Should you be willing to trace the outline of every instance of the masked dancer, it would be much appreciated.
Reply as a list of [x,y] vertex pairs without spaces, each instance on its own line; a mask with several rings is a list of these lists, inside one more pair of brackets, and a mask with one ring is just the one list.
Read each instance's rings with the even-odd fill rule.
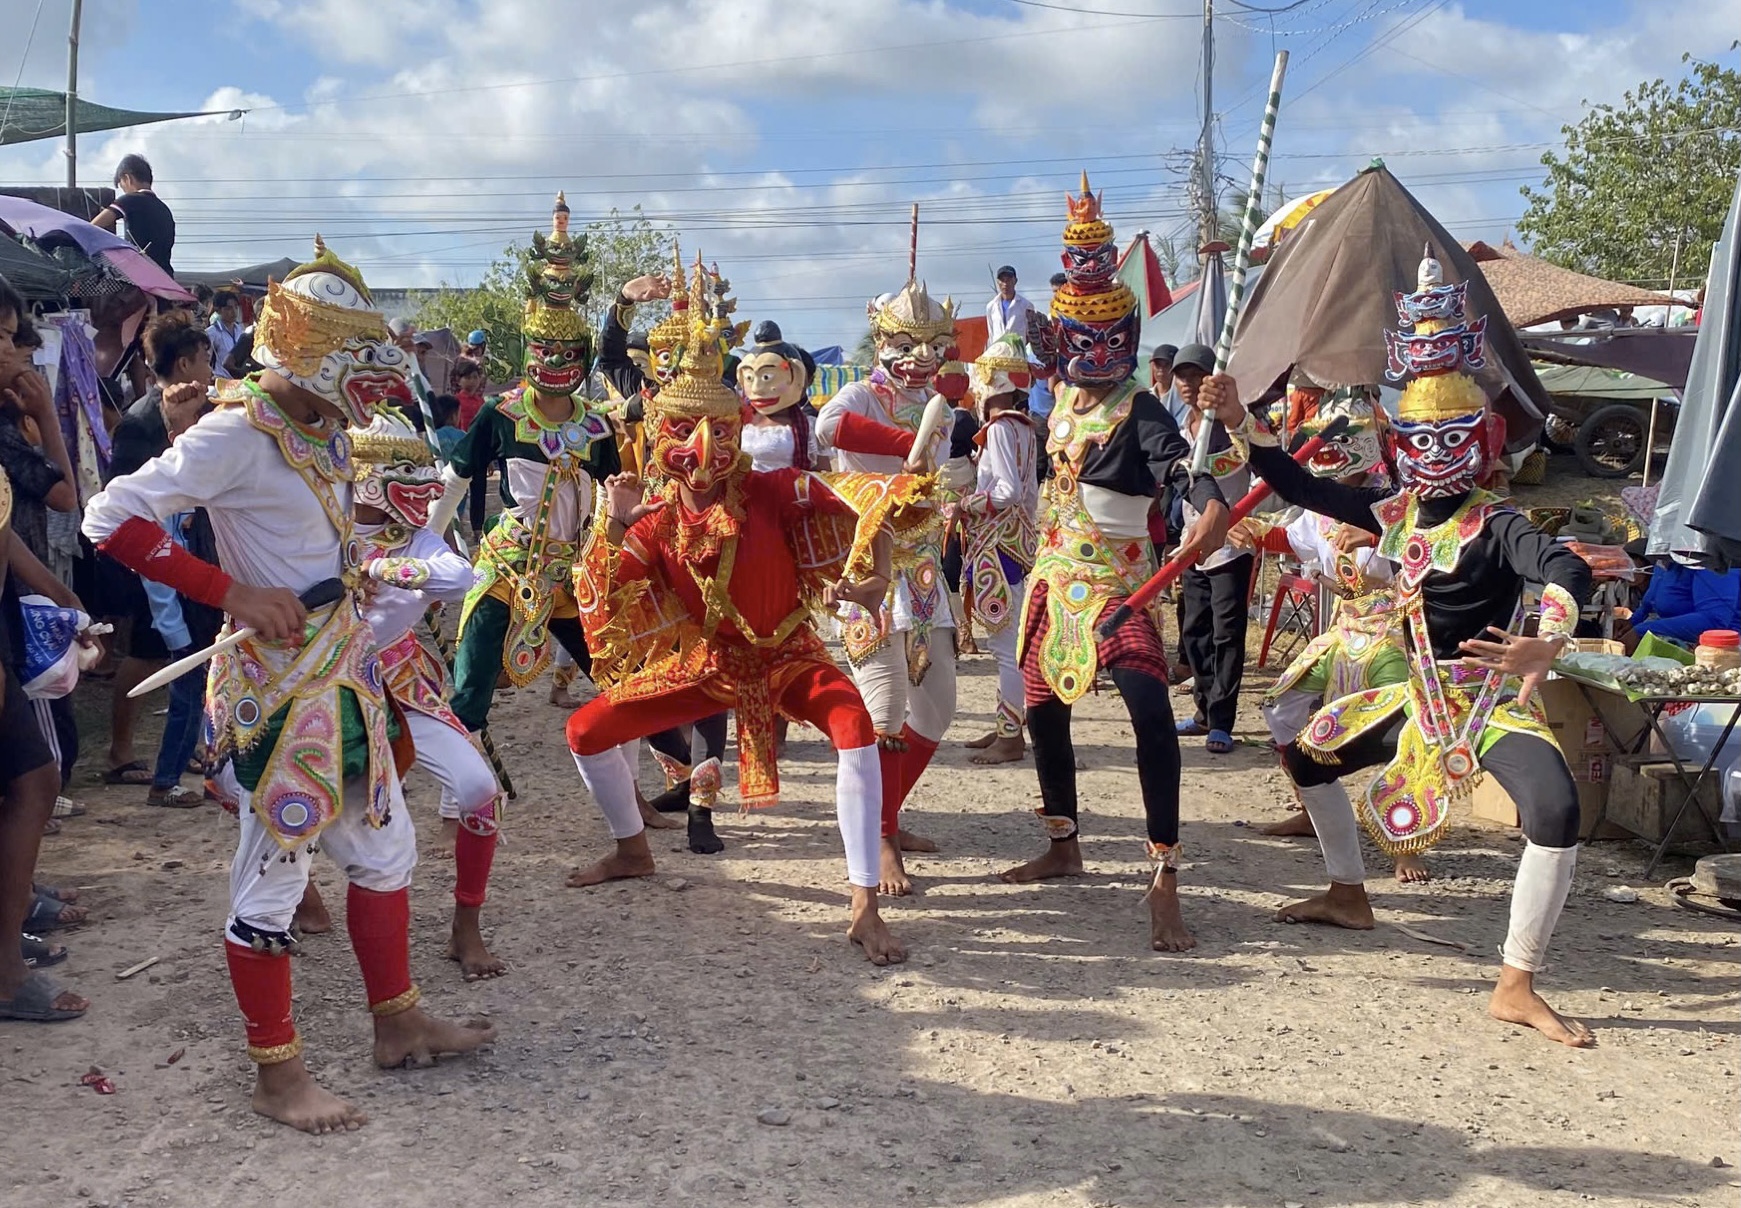
[[[226,387],[215,410],[185,431],[170,450],[131,475],[117,478],[87,506],[83,531],[101,550],[143,575],[230,615],[230,625],[256,631],[211,661],[206,704],[214,751],[240,787],[240,841],[233,865],[225,952],[256,1068],[255,1111],[309,1132],[345,1131],[364,1122],[355,1107],[316,1086],[302,1059],[302,1042],[292,1018],[290,927],[316,850],[324,850],[349,877],[347,922],[374,1022],[374,1058],[383,1068],[476,1048],[493,1038],[493,1028],[441,1022],[423,1013],[409,967],[409,884],[416,859],[415,832],[402,800],[379,659],[358,592],[361,548],[352,520],[353,465],[346,426],[367,424],[383,398],[404,393],[405,354],[393,345],[360,275],[317,242],[317,258],[270,285],[256,328],[253,355],[265,371]],[[223,570],[188,553],[164,534],[163,520],[197,506],[207,509]],[[307,609],[298,595],[342,581],[336,602]]]
[[[1396,605],[1406,628],[1409,679],[1353,693],[1324,705],[1282,757],[1318,834],[1331,883],[1327,892],[1283,908],[1278,919],[1361,928],[1372,926],[1355,816],[1387,854],[1422,851],[1445,833],[1453,805],[1467,799],[1481,773],[1491,774],[1516,802],[1526,840],[1514,888],[1500,976],[1489,1006],[1494,1018],[1536,1028],[1553,1040],[1580,1048],[1593,1040],[1585,1025],[1558,1015],[1533,988],[1575,871],[1580,818],[1576,787],[1533,693],[1569,640],[1592,583],[1588,566],[1479,484],[1503,448],[1504,427],[1468,370],[1482,367],[1486,320],[1465,318],[1466,284],[1447,284],[1429,248],[1413,293],[1396,295],[1400,330],[1386,333],[1392,380],[1405,381],[1390,445],[1399,489],[1348,486],[1314,477],[1289,459],[1271,434],[1240,405],[1237,383],[1223,376],[1206,385],[1201,404],[1250,442],[1251,466],[1286,499],[1378,536],[1377,554],[1398,564]],[[1543,584],[1536,637],[1521,636],[1526,582]],[[1342,777],[1378,767],[1352,806]]]
[[1169,485],[1201,514],[1180,545],[1181,555],[1220,548],[1227,528],[1227,508],[1213,475],[1189,475],[1190,447],[1161,403],[1135,379],[1140,321],[1135,295],[1116,275],[1118,248],[1084,173],[1080,196],[1068,197],[1063,262],[1067,280],[1053,295],[1050,323],[1030,323],[1030,342],[1039,330],[1042,349],[1054,349],[1059,385],[1049,421],[1047,448],[1053,471],[1043,498],[1040,548],[1028,584],[1018,655],[1024,679],[1028,731],[1034,748],[1048,848],[1040,857],[1003,873],[1005,881],[1024,882],[1082,873],[1071,709],[1103,671],[1120,691],[1136,735],[1137,763],[1153,877],[1149,892],[1150,942],[1154,950],[1183,951],[1195,946],[1178,902],[1180,754],[1166,681],[1166,660],[1155,609],[1135,613],[1108,638],[1099,638],[1095,627],[1155,571],[1147,521],[1159,489]]

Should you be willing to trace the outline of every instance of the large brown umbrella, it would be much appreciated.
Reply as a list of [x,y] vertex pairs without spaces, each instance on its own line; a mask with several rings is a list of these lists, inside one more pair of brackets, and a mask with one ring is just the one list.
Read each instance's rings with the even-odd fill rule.
[[1441,262],[1446,283],[1468,281],[1468,319],[1487,317],[1486,365],[1474,375],[1507,422],[1508,448],[1533,444],[1550,403],[1516,334],[1480,270],[1466,251],[1381,164],[1374,164],[1319,204],[1279,247],[1247,301],[1236,332],[1228,373],[1238,379],[1248,402],[1283,385],[1296,366],[1316,384],[1331,388],[1387,383],[1386,329],[1396,331],[1398,319],[1393,293],[1413,290],[1425,247]]

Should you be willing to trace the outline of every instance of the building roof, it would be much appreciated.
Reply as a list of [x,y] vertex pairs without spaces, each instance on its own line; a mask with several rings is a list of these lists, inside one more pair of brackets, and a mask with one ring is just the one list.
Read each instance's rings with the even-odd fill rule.
[[1512,325],[1520,329],[1603,309],[1673,304],[1674,298],[1624,283],[1613,282],[1567,269],[1504,244],[1497,247],[1478,241],[1465,245],[1472,259],[1478,264]]

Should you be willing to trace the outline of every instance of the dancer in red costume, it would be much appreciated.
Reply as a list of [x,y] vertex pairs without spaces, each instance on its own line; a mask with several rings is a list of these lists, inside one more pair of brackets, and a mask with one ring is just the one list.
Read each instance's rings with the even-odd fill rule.
[[658,494],[645,499],[639,478],[622,474],[607,481],[608,502],[576,574],[576,595],[602,695],[575,712],[568,725],[569,747],[616,840],[616,851],[568,880],[575,887],[653,874],[654,862],[635,803],[626,745],[662,728],[693,723],[729,708],[737,715],[741,796],[747,808],[777,802],[774,738],[776,712],[815,724],[838,750],[837,805],[852,890],[850,937],[876,965],[902,962],[906,954],[879,915],[877,845],[882,789],[874,728],[855,687],[830,659],[811,625],[812,607],[850,600],[880,602],[888,584],[886,523],[900,524],[930,490],[926,479],[864,475],[822,476],[791,469],[753,473],[740,449],[740,400],[720,381],[722,316],[698,317],[677,378],[657,392],[648,415],[655,428],[651,462],[665,481]]

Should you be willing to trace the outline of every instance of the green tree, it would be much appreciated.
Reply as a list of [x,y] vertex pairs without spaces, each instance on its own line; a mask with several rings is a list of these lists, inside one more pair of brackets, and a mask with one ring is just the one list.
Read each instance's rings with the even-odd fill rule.
[[1690,74],[1672,85],[1659,78],[1626,93],[1621,103],[1595,105],[1577,124],[1564,127],[1566,151],[1542,156],[1548,175],[1540,188],[1522,188],[1529,207],[1517,226],[1535,254],[1568,268],[1605,278],[1666,286],[1679,247],[1680,282],[1700,276],[1722,227],[1741,167],[1741,72],[1683,56],[1693,66]]
[[[423,305],[412,318],[418,329],[448,328],[462,339],[473,330],[485,330],[489,341],[488,379],[493,382],[514,380],[520,373],[523,351],[520,328],[527,295],[526,244],[510,243],[483,273],[476,287],[443,285],[442,291]],[[637,207],[625,216],[614,210],[609,218],[588,224],[586,228],[590,264],[595,275],[595,287],[581,309],[594,333],[599,330],[621,284],[639,275],[670,270],[672,231],[654,225]],[[638,326],[653,323],[668,313],[668,304],[658,303],[637,307]]]

